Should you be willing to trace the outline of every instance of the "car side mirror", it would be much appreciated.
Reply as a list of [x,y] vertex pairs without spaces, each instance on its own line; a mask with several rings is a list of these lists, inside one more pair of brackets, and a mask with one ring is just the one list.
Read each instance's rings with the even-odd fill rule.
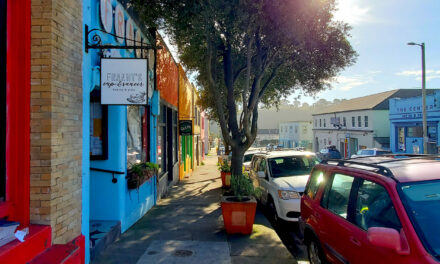
[[370,227],[367,232],[367,236],[370,243],[375,246],[391,249],[395,250],[397,254],[404,255],[409,255],[409,247],[408,242],[402,229],[400,233],[396,230],[392,228],[378,227]]
[[264,171],[258,171],[257,174],[259,178],[266,178],[266,175]]

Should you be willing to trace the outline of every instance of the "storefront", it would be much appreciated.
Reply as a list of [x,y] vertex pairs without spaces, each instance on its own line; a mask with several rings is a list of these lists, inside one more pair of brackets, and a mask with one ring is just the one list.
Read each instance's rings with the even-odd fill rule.
[[89,172],[88,191],[83,193],[85,221],[90,233],[91,257],[96,256],[103,243],[112,243],[107,237],[115,237],[114,233],[123,233],[146,213],[157,202],[157,175],[144,174],[140,176],[133,171],[146,162],[160,164],[159,173],[164,171],[163,163],[162,132],[161,127],[166,117],[160,105],[159,93],[155,88],[155,31],[150,32],[138,23],[136,14],[127,12],[126,6],[115,0],[84,0],[84,23],[87,37],[83,63],[84,114],[83,131],[84,135],[83,148],[84,157],[83,170]]
[[[422,109],[422,100],[421,96],[404,99],[390,99],[390,135],[391,150],[396,153],[413,153],[415,154],[424,153],[423,124]],[[439,141],[440,121],[440,91],[434,91],[436,92],[426,95],[426,102],[427,124],[427,153],[432,154],[437,154],[440,145]]]
[[178,84],[179,80],[178,71],[178,67],[167,46],[157,32],[157,45],[161,47],[157,52],[157,89],[160,94],[160,114],[158,118],[157,135],[157,159],[160,167],[158,192],[158,196],[161,197],[167,192],[168,187],[178,182],[179,178],[178,151],[178,133],[177,129],[178,125]]
[[194,149],[193,134],[193,99],[193,87],[187,78],[186,74],[181,65],[179,65],[179,119],[179,131],[180,153],[179,178],[182,179],[184,178],[186,174],[191,173],[193,169],[193,153]]

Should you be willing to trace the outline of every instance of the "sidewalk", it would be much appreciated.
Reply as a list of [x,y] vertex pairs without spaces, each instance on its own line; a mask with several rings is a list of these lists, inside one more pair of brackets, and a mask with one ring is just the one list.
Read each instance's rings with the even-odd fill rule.
[[238,263],[242,264],[251,263],[297,263],[283,244],[263,214],[257,211],[253,232],[250,236],[236,235],[227,235],[224,229],[220,206],[221,188],[220,174],[216,167],[217,156],[206,156],[205,165],[200,167],[194,173],[172,188],[167,197],[159,201],[158,205],[152,208],[148,213],[96,258],[93,263],[136,263],[140,264],[175,263],[207,263],[211,264],[222,263]]

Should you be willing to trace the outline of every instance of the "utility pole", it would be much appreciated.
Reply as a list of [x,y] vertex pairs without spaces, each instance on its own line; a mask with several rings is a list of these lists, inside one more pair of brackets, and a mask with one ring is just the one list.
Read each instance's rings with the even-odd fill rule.
[[422,55],[422,106],[423,126],[423,150],[424,154],[428,154],[428,149],[427,147],[428,143],[427,128],[427,124],[426,95],[426,80],[425,75],[426,77],[425,68],[425,43],[423,42],[419,44],[413,42],[409,42],[408,45],[416,45],[421,47]]

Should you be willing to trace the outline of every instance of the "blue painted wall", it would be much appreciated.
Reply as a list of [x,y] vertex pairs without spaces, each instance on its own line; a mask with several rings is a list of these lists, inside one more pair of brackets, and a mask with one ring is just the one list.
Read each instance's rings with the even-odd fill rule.
[[[390,129],[390,150],[396,153],[413,153],[413,146],[419,146],[419,153],[423,153],[423,137],[407,137],[407,127],[422,127],[422,123],[423,119],[422,114],[422,97],[416,97],[401,99],[396,98],[390,99],[389,109]],[[434,93],[426,96],[427,118],[427,123],[428,127],[436,127],[436,137],[429,140],[434,143],[440,148],[439,134],[440,130],[440,90]],[[403,151],[399,149],[398,136],[398,130],[399,126],[405,128],[405,150]]]
[[[121,231],[124,232],[147,212],[156,202],[156,181],[155,177],[146,182],[137,190],[128,190],[126,181],[127,161],[127,106],[108,106],[108,160],[94,161],[89,161],[90,145],[90,92],[94,89],[99,89],[99,81],[100,51],[96,49],[90,49],[87,54],[84,50],[83,63],[83,125],[82,190],[83,215],[82,222],[82,232],[86,239],[86,264],[90,259],[89,244],[89,220],[116,220],[121,222]],[[84,25],[88,25],[89,29],[103,29],[100,21],[99,6],[99,0],[83,0],[83,19]],[[150,119],[150,150],[151,161],[156,162],[156,117],[152,115]],[[134,51],[122,50],[111,50],[103,53],[114,57],[135,58]],[[103,44],[119,45],[114,37],[99,33]],[[112,183],[112,173],[90,171],[90,168],[96,168],[121,172],[125,174],[113,174],[118,183]],[[150,99],[150,110],[157,108],[158,100]],[[112,5],[114,9],[118,1],[113,0]],[[125,14],[127,20],[129,15]],[[148,41],[145,37],[143,41]]]

